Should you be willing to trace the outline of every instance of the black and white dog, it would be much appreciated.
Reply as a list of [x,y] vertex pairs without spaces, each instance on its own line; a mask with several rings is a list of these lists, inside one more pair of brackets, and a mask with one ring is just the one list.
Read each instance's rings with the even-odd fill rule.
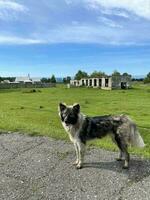
[[66,104],[60,102],[59,107],[59,114],[64,128],[67,132],[69,135],[70,139],[73,143],[75,147],[77,159],[74,164],[76,165],[77,169],[78,169],[82,168],[84,155],[85,151],[85,145],[88,140],[96,138],[101,138],[109,134],[112,138],[113,142],[115,142],[120,150],[120,154],[118,159],[117,160],[119,161],[124,159],[125,160],[123,168],[128,168],[129,166],[129,161],[130,157],[127,149],[128,145],[132,145],[140,147],[144,147],[145,146],[144,142],[137,129],[136,125],[128,116],[124,115],[111,115],[91,117],[88,117],[84,115],[80,112],[80,106],[79,104],[75,104],[71,106],[67,106]]

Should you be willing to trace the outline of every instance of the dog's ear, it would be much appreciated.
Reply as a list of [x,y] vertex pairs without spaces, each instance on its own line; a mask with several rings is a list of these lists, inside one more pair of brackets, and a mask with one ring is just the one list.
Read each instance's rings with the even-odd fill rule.
[[66,104],[63,103],[59,103],[59,107],[60,111],[62,111],[66,109]]
[[80,111],[80,105],[78,104],[74,104],[73,106],[73,110],[77,113],[81,112]]

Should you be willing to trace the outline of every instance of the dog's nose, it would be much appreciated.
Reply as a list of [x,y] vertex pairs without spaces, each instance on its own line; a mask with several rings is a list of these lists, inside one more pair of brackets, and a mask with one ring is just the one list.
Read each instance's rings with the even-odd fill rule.
[[66,125],[68,125],[68,121],[66,120],[64,121]]

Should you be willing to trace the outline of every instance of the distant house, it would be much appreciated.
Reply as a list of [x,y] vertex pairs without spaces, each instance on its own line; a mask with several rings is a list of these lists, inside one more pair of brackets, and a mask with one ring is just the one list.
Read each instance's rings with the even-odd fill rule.
[[3,80],[2,83],[10,83],[10,81],[8,80]]
[[115,89],[127,89],[131,87],[131,76],[125,75],[127,76],[118,75],[116,76],[109,76],[98,78],[83,78],[80,80],[71,80],[70,83],[71,86],[79,87],[82,86],[88,87],[99,88],[108,90]]
[[16,83],[32,83],[32,79],[31,81],[29,74],[28,76],[20,77],[16,77],[15,82]]
[[31,78],[32,82],[33,83],[41,83],[41,78],[36,77],[38,78],[35,77],[33,78]]
[[14,80],[10,82],[7,80],[0,82],[0,89],[4,89],[19,88],[46,88],[54,87],[57,85],[54,83],[42,83],[41,78],[31,78],[28,74],[28,76],[16,77],[14,82]]
[[30,78],[30,75],[22,77],[16,77],[15,82],[16,83],[20,83],[29,84],[40,83],[41,81],[41,79],[39,78]]

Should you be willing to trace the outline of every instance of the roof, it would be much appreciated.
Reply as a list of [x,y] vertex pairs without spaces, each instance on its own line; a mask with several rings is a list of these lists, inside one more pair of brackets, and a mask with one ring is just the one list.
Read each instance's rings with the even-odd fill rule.
[[34,82],[41,82],[41,78],[37,77],[35,77],[30,79]]
[[32,80],[24,80],[25,83],[32,83]]
[[30,80],[28,76],[24,76],[26,77],[16,77],[15,82],[23,82],[28,80],[29,82]]
[[16,77],[15,81],[16,83],[23,82],[41,82],[41,78],[37,77],[31,78],[29,76],[26,76],[22,77]]

